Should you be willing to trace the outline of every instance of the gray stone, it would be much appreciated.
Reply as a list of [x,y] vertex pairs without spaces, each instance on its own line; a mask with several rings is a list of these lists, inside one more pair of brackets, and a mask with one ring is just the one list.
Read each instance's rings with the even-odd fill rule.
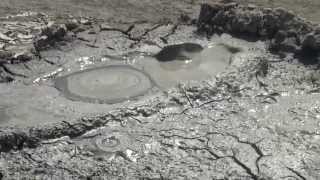
[[77,20],[75,19],[71,19],[73,20],[69,20],[65,25],[68,31],[69,30],[70,31],[75,29],[79,27],[79,24]]
[[310,34],[307,34],[304,38],[303,43],[302,41],[303,48],[309,48],[313,50],[320,50],[320,34],[308,33]]

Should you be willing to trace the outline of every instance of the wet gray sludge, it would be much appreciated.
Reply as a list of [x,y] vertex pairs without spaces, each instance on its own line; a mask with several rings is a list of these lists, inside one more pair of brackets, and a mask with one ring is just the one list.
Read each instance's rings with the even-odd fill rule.
[[[320,179],[320,93],[320,72],[314,65],[306,65],[294,56],[308,47],[312,51],[317,48],[316,43],[312,45],[292,44],[298,49],[286,51],[280,47],[281,55],[270,52],[279,29],[287,32],[287,27],[297,32],[296,41],[317,28],[284,10],[263,9],[223,3],[202,5],[197,27],[183,24],[176,26],[169,24],[156,26],[145,23],[139,24],[125,32],[112,28],[99,32],[97,40],[93,39],[94,45],[89,39],[96,35],[84,31],[78,35],[82,40],[75,40],[72,50],[62,52],[53,48],[40,53],[49,61],[62,63],[46,72],[58,72],[52,76],[39,73],[26,80],[1,89],[0,114],[10,115],[7,110],[11,98],[15,97],[22,104],[29,104],[30,109],[41,103],[40,110],[66,116],[70,118],[53,122],[36,120],[31,127],[21,126],[18,120],[3,118],[16,125],[10,126],[3,122],[0,134],[0,178],[5,179],[217,179],[273,180]],[[260,40],[251,42],[223,33],[238,34],[258,33]],[[154,82],[158,89],[148,94]],[[170,58],[160,55],[166,51],[170,51]],[[65,55],[61,58],[53,58],[52,54],[59,55]],[[269,28],[269,20],[277,22]],[[167,37],[167,42],[161,41],[162,37]],[[285,42],[281,41],[278,45],[282,47]],[[122,98],[114,99],[117,93]],[[131,37],[140,37],[139,41]],[[246,17],[250,21],[243,21]]]

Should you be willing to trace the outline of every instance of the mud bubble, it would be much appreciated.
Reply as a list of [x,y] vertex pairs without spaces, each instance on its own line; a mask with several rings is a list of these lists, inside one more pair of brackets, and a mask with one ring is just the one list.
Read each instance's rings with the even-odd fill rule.
[[153,86],[153,82],[151,78],[147,74],[140,70],[128,65],[109,65],[107,66],[89,69],[77,72],[61,77],[57,78],[55,81],[55,87],[63,93],[65,97],[72,100],[92,103],[109,104],[117,103],[135,98],[144,94],[148,92]]
[[155,55],[155,57],[158,61],[163,62],[171,61],[176,60],[186,60],[191,59],[198,54],[204,49],[201,45],[193,43],[184,43],[180,44],[177,44],[164,47],[160,52]]

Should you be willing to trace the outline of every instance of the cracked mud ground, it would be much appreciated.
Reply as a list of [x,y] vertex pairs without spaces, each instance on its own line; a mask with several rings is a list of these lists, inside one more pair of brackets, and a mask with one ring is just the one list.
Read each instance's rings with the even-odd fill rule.
[[[76,71],[92,64],[100,63],[116,57],[121,60],[124,53],[127,61],[145,51],[149,52],[158,47],[188,41],[194,41],[200,44],[209,43],[205,37],[195,34],[196,28],[191,21],[156,20],[152,22],[116,24],[96,21],[89,18],[82,21],[77,29],[84,29],[71,31],[62,41],[50,45],[50,49],[40,50],[41,58],[21,63],[19,55],[9,59],[20,63],[4,63],[4,75],[15,80],[10,84],[2,84],[2,90],[12,98],[24,93],[35,96],[46,95],[46,98],[39,98],[33,107],[51,101],[50,107],[64,112],[71,121],[61,118],[45,125],[40,124],[38,119],[34,121],[35,125],[28,127],[1,127],[0,179],[218,179],[316,179],[320,179],[320,73],[315,65],[306,66],[290,55],[284,59],[269,53],[240,57],[226,71],[205,81],[184,83],[163,92],[158,91],[134,101],[113,106],[103,105],[99,107],[84,103],[77,103],[65,100],[55,91],[51,89],[50,80],[69,69]],[[29,47],[30,43],[26,42],[23,47]]]

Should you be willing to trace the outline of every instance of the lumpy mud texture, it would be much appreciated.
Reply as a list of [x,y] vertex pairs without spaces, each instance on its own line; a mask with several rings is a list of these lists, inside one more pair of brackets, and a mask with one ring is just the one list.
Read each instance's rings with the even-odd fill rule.
[[149,76],[143,72],[130,66],[120,65],[112,65],[114,66],[109,66],[92,69],[88,69],[83,71],[73,73],[64,77],[59,77],[55,82],[55,87],[59,89],[67,98],[74,100],[96,103],[115,103],[130,99],[144,94],[153,87],[153,83]]

